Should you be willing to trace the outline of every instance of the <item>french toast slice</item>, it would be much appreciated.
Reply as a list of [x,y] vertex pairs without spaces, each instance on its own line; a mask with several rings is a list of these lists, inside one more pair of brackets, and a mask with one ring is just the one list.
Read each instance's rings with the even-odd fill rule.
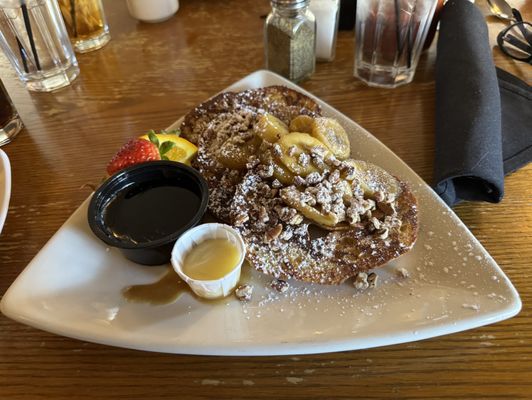
[[[360,160],[339,159],[315,144],[304,151],[306,155],[299,154],[302,147],[293,143],[284,149],[279,140],[289,134],[267,134],[258,129],[260,117],[269,114],[279,119],[281,124],[288,126],[297,117],[308,115],[314,119],[321,115],[320,107],[314,100],[296,91],[279,85],[239,92],[224,92],[201,104],[185,116],[181,126],[182,136],[198,145],[198,154],[193,164],[205,177],[209,186],[209,209],[215,217],[234,226],[240,231],[247,246],[247,259],[258,270],[281,279],[292,278],[308,282],[326,284],[339,284],[351,277],[382,265],[408,251],[416,240],[418,228],[417,202],[408,185],[379,167]],[[299,174],[298,162],[305,165],[310,162],[314,166],[303,170],[310,173]],[[298,194],[298,199],[289,199],[290,194]],[[322,228],[319,235],[314,234],[318,227]],[[282,160],[291,166],[290,172]],[[308,202],[299,206],[298,200]],[[233,149],[239,153],[232,156]]]
[[228,209],[237,186],[241,181],[246,171],[229,168],[221,162],[224,158],[219,155],[220,150],[229,147],[223,145],[228,141],[239,139],[243,141],[253,140],[250,136],[255,134],[253,128],[259,116],[268,113],[273,115],[288,125],[295,116],[302,114],[318,117],[321,113],[321,108],[314,100],[303,94],[283,86],[269,86],[263,88],[246,90],[241,92],[224,92],[217,95],[196,107],[185,116],[180,127],[182,137],[190,141],[198,146],[198,156],[191,164],[201,172],[206,179],[210,188],[209,208],[216,217],[227,223],[229,222]]
[[418,231],[417,202],[407,184],[398,180],[398,192],[395,198],[393,219],[401,223],[390,224],[384,229],[386,217],[383,218],[381,229],[376,229],[371,219],[367,219],[352,225],[343,230],[321,231],[321,237],[313,237],[313,221],[297,217],[285,203],[279,199],[278,192],[256,173],[250,170],[236,190],[231,207],[232,224],[239,230],[246,244],[248,260],[257,270],[281,279],[291,278],[311,283],[328,284],[339,284],[358,274],[380,266],[410,250],[416,240]]
[[321,115],[321,108],[313,99],[292,89],[282,86],[268,86],[261,88],[248,90],[240,92],[224,92],[217,95],[196,107],[185,116],[181,125],[181,135],[186,139],[197,145],[209,123],[218,114],[236,112],[244,107],[257,113],[270,113],[288,125],[292,119],[299,115],[306,115],[317,116]]

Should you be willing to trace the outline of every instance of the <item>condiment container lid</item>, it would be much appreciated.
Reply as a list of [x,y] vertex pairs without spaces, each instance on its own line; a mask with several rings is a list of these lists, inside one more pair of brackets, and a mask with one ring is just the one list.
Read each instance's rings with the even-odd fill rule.
[[[194,293],[203,298],[214,299],[224,297],[230,294],[237,284],[240,278],[241,268],[245,258],[246,250],[243,240],[239,233],[229,225],[214,223],[207,223],[196,227],[183,234],[176,242],[172,251],[171,262],[174,269],[179,276],[190,286]],[[211,280],[199,280],[191,278],[184,273],[182,268],[186,255],[191,249],[207,239],[226,239],[236,247],[240,255],[239,259],[233,270],[223,277],[219,279]]]

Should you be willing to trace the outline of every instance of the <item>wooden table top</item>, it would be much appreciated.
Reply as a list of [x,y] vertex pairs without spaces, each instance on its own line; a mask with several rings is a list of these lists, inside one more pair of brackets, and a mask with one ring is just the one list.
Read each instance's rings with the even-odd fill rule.
[[[258,399],[305,398],[530,398],[532,394],[532,210],[532,164],[506,178],[506,196],[500,204],[470,203],[457,206],[455,211],[515,284],[524,304],[521,313],[510,320],[465,332],[412,343],[366,350],[330,354],[260,358],[188,356],[142,352],[87,343],[54,335],[0,317],[0,399],[176,398],[229,399],[241,397]],[[70,87],[51,94],[26,92],[3,56],[0,60],[0,75],[27,126],[12,143],[3,147],[12,162],[13,185],[8,217],[0,239],[0,294],[4,293],[37,252],[90,193],[85,184],[98,182],[110,157],[129,138],[147,130],[166,127],[198,103],[246,75],[263,67],[262,29],[269,2],[252,0],[182,0],[178,14],[167,22],[152,25],[137,22],[128,15],[124,1],[105,1],[112,39],[102,50],[78,56],[82,75]],[[362,125],[405,161],[426,181],[431,183],[434,148],[434,73],[435,45],[423,55],[414,83],[392,90],[370,89],[353,77],[353,32],[340,32],[335,62],[318,64],[316,74],[302,86]],[[497,65],[531,83],[532,66],[508,59],[494,46],[493,55]],[[505,24],[488,16],[492,43]],[[513,4],[522,9],[525,19],[532,20],[532,3],[522,0]]]

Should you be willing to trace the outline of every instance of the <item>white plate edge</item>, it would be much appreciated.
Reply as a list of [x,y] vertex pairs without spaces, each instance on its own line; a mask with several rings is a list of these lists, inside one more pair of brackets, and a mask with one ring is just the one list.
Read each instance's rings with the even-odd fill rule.
[[0,235],[1,233],[7,216],[11,194],[11,168],[9,159],[6,153],[0,148],[0,163],[3,169],[4,181],[3,194],[0,200]]

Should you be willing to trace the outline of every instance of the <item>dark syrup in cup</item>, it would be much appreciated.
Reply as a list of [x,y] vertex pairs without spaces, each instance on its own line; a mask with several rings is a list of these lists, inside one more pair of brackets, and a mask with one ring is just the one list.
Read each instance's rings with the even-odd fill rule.
[[151,182],[147,184],[120,191],[117,195],[106,207],[103,215],[104,223],[112,235],[119,239],[136,243],[143,243],[158,240],[171,234],[181,227],[187,224],[200,207],[201,198],[190,189],[169,185],[164,182]]
[[205,212],[208,200],[207,184],[197,171],[185,165],[169,161],[155,161],[134,166],[119,172],[110,178],[95,192],[89,206],[88,216],[89,224],[95,235],[108,245],[119,248],[128,259],[141,264],[150,265],[159,265],[169,262],[173,245],[181,234],[199,223]]

